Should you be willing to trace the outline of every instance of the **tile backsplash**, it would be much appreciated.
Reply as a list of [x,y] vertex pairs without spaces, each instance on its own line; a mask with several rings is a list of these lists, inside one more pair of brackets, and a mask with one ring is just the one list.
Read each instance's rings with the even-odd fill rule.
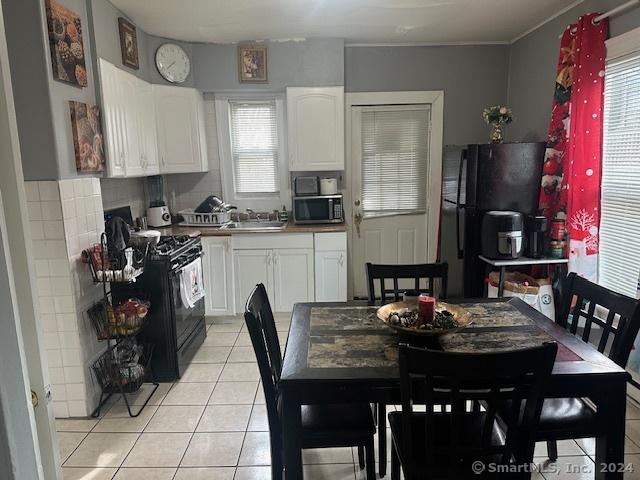
[[128,205],[131,207],[132,215],[133,219],[146,215],[147,202],[145,192],[146,178],[102,178],[100,181],[102,196],[103,207],[105,210]]
[[87,416],[95,406],[99,392],[90,371],[90,366],[95,358],[106,346],[97,341],[86,317],[86,309],[102,296],[102,289],[93,283],[86,265],[81,262],[81,251],[98,242],[104,228],[101,188],[98,178],[79,178],[57,181],[39,181],[25,182],[32,242],[35,257],[36,289],[43,332],[43,338],[52,386],[53,411],[56,417],[78,417]]

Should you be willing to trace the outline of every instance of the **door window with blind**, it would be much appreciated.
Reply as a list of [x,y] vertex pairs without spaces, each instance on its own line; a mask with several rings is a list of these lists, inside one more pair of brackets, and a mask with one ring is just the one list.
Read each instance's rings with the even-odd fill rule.
[[429,154],[429,133],[431,114],[429,105],[405,105],[403,106],[383,106],[363,107],[361,117],[361,140],[362,210],[364,218],[390,215],[426,213],[427,204],[427,178]]
[[[218,119],[218,134],[220,145],[224,195],[227,202],[233,202],[241,208],[266,209],[282,207],[282,198],[288,196],[288,189],[286,185],[286,170],[284,166],[282,100],[278,98],[244,99],[216,99],[216,107]],[[260,204],[254,200],[261,200]]]
[[605,73],[603,153],[599,270],[599,283],[606,287],[635,298],[637,294],[640,269],[640,51],[636,54],[608,61]]

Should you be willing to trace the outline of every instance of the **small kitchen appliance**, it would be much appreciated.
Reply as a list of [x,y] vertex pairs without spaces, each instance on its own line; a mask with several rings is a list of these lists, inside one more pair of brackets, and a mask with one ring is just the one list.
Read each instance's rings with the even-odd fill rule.
[[335,178],[322,178],[320,181],[320,195],[334,195],[338,194],[338,180]]
[[299,224],[325,224],[344,223],[343,200],[343,195],[327,195],[325,196],[313,196],[293,197],[293,215],[294,223]]
[[147,212],[147,222],[149,226],[158,228],[172,225],[171,224],[171,215],[169,209],[164,201],[164,194],[163,177],[159,175],[148,177],[147,182],[149,199],[150,203]]
[[545,252],[545,239],[548,225],[547,218],[543,216],[527,215],[525,222],[525,231],[526,235],[525,250],[525,256],[532,258],[542,258]]
[[294,196],[316,196],[320,195],[320,180],[318,176],[298,176],[294,178]]
[[521,213],[512,211],[488,211],[483,215],[481,230],[481,243],[482,255],[491,259],[515,259],[521,256],[523,252],[523,216]]

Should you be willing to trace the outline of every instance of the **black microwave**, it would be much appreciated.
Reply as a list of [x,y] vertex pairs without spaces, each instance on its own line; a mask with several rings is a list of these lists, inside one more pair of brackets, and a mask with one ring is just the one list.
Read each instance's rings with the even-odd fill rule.
[[340,223],[344,223],[343,199],[343,195],[328,195],[324,196],[315,196],[293,197],[293,219],[295,224],[311,224]]

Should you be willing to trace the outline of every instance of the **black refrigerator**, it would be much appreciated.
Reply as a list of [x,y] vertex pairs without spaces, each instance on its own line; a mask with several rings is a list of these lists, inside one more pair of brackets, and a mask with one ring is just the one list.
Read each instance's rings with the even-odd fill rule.
[[545,142],[535,143],[469,144],[462,152],[459,165],[456,204],[456,232],[459,258],[463,260],[463,290],[465,298],[478,298],[484,295],[485,264],[477,258],[481,252],[480,239],[480,231],[483,213],[492,210],[507,210],[520,212],[526,215],[532,215],[537,213],[545,148]]

